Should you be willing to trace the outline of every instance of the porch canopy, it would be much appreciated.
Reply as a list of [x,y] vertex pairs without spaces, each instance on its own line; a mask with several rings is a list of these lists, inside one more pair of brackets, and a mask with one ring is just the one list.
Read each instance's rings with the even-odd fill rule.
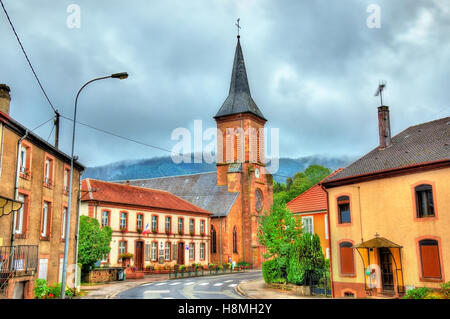
[[374,286],[372,277],[374,266],[379,266],[380,249],[388,249],[394,267],[393,272],[394,272],[395,288],[400,293],[404,292],[403,275],[402,269],[401,250],[402,246],[376,234],[374,238],[353,246],[358,252],[362,259],[364,267],[364,275],[366,290],[370,290],[377,287]]
[[1,196],[0,197],[0,217],[4,216],[5,215],[9,215],[11,212],[19,210],[22,206],[23,204],[22,202],[11,199]]

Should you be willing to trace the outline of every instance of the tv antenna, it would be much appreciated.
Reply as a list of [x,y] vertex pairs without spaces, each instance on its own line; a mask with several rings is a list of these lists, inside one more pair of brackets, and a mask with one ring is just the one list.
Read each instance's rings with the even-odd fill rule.
[[380,96],[380,100],[381,104],[379,105],[383,105],[382,92],[386,86],[386,82],[384,81],[380,81],[377,89],[374,95],[374,96],[378,96],[378,95]]

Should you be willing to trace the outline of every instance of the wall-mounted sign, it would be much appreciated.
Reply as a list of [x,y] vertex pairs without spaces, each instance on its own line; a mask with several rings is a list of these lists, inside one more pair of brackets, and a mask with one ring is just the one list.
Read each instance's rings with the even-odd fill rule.
[[186,245],[185,249],[188,250],[189,250],[189,245]]

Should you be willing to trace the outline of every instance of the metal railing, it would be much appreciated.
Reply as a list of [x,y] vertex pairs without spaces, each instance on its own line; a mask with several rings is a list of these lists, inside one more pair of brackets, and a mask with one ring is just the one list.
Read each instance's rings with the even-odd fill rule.
[[0,278],[20,277],[23,276],[33,275],[36,273],[38,262],[38,245],[18,245],[13,247],[9,246],[0,246]]

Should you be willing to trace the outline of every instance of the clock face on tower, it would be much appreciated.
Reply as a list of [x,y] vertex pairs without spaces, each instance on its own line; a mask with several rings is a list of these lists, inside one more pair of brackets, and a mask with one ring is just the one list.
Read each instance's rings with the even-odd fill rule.
[[262,210],[263,206],[263,200],[264,200],[262,191],[260,189],[256,189],[255,194],[255,206],[257,211],[260,212]]
[[256,168],[255,171],[255,177],[258,178],[260,177],[260,173],[259,168]]

